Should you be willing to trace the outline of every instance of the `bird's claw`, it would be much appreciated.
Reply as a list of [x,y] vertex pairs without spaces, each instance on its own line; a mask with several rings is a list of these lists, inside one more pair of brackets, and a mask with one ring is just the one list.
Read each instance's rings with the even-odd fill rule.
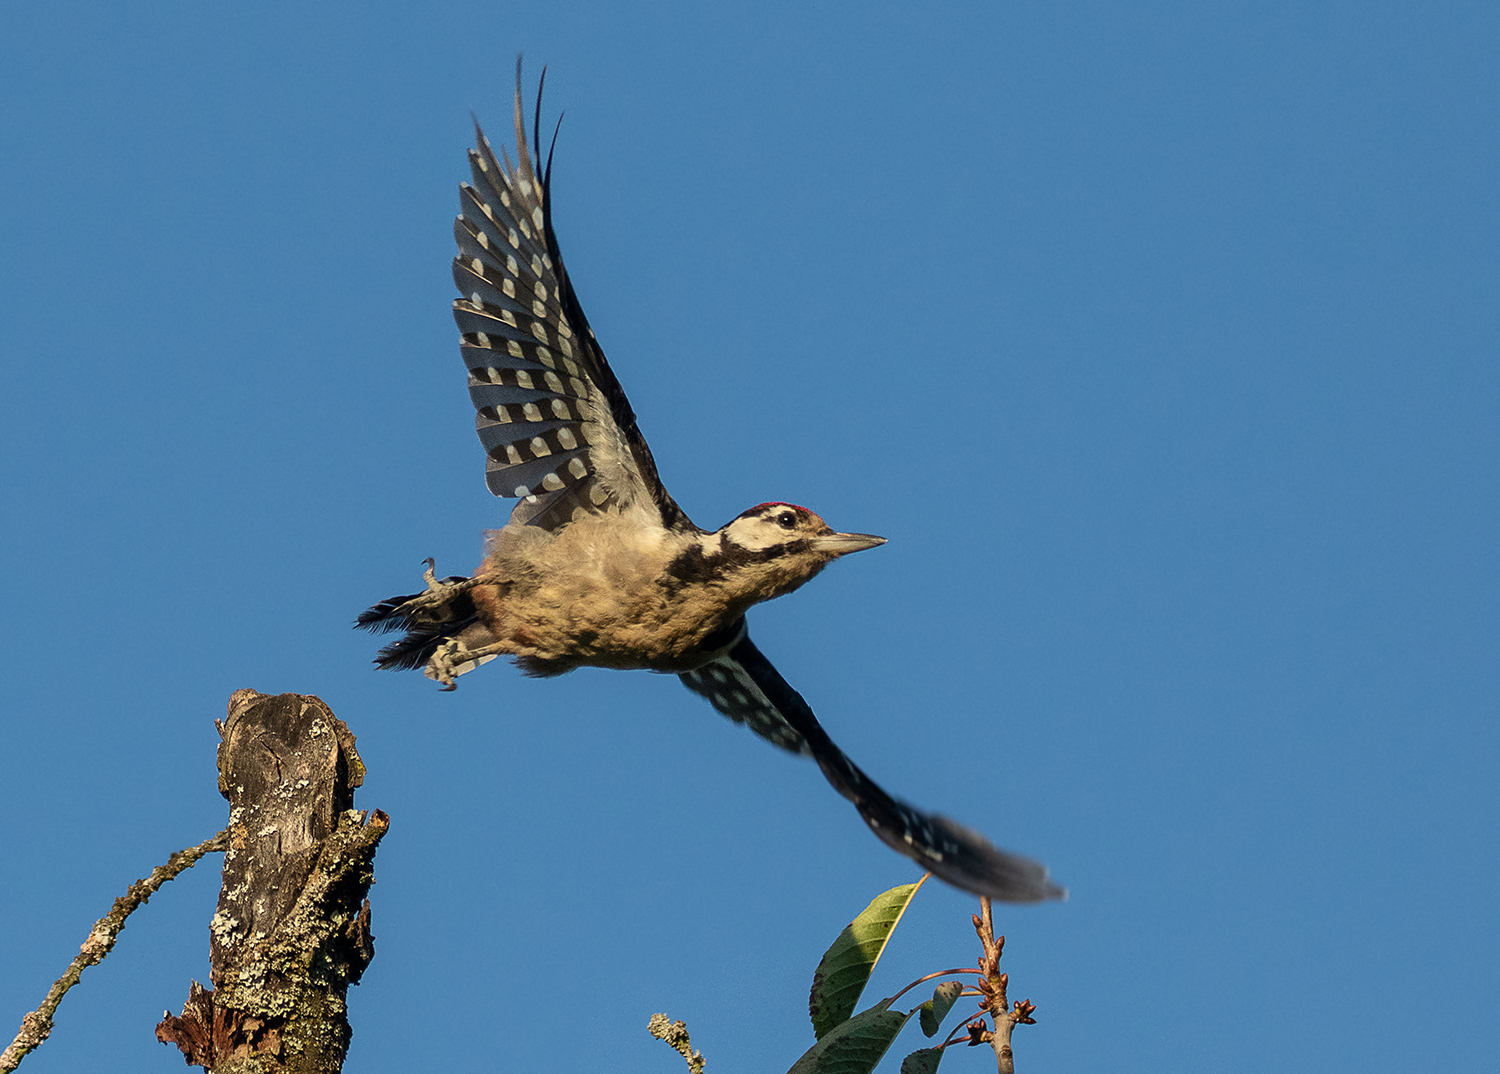
[[434,651],[424,669],[424,675],[442,684],[442,690],[449,691],[456,689],[456,681],[458,677],[477,667],[494,659],[505,652],[504,646],[497,644],[486,645],[478,648],[467,648],[459,638],[448,638]]
[[458,657],[460,646],[457,640],[450,638],[443,642],[433,653],[424,669],[424,675],[441,684],[442,691],[449,692],[456,690],[457,674],[454,670],[455,665],[462,662]]
[[419,620],[428,618],[422,614],[430,611],[439,612],[454,598],[473,588],[478,582],[473,578],[456,577],[440,579],[435,576],[435,559],[429,557],[423,561],[425,566],[423,578],[426,588],[423,592],[404,602],[396,612],[410,620]]

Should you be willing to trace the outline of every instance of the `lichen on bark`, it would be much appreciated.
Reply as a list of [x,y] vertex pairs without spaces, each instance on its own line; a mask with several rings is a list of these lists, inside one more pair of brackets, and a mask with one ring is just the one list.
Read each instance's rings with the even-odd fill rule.
[[210,926],[211,990],[194,982],[181,1016],[167,1015],[157,1027],[158,1040],[179,1045],[187,1062],[223,1074],[324,1074],[339,1071],[351,1038],[345,996],[374,956],[367,893],[373,878],[373,855],[390,822],[383,813],[354,810],[354,790],[363,782],[364,770],[351,732],[320,699],[310,695],[266,695],[243,689],[231,696],[228,718],[220,723],[219,788],[231,805],[220,902]]

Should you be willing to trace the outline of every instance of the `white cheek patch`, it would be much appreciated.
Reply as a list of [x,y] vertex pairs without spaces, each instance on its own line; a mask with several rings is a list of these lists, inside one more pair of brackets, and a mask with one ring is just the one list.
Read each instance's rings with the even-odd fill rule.
[[737,519],[724,531],[724,539],[744,549],[752,551],[762,551],[783,542],[788,533],[772,522],[757,518]]

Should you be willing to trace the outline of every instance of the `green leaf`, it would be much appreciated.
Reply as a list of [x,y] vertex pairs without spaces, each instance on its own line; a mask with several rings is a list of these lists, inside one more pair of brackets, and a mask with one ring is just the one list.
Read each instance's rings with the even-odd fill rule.
[[890,1000],[884,1000],[879,1004],[843,1021],[827,1033],[793,1065],[788,1074],[870,1074],[883,1057],[909,1017],[908,1013],[886,1009]]
[[809,1002],[809,1011],[816,1037],[821,1040],[826,1034],[849,1018],[855,1009],[861,994],[892,932],[924,879],[915,884],[898,886],[876,897],[839,936],[823,956],[813,979]]
[[919,1006],[921,1029],[926,1036],[932,1037],[939,1031],[942,1022],[953,1006],[963,988],[963,983],[956,981],[949,981],[937,986],[932,999]]
[[900,1070],[900,1074],[936,1074],[944,1049],[939,1047],[933,1047],[919,1050],[909,1054],[903,1061]]

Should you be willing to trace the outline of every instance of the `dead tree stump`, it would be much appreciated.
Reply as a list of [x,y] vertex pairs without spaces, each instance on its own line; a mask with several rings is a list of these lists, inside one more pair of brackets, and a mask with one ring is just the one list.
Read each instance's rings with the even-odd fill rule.
[[266,695],[244,689],[231,696],[227,721],[219,722],[219,789],[231,804],[219,907],[211,924],[211,989],[194,982],[181,1016],[166,1015],[156,1030],[159,1041],[178,1044],[187,1062],[220,1074],[327,1074],[339,1071],[351,1037],[345,996],[373,957],[368,894],[376,847],[390,824],[385,814],[353,810],[354,791],[364,780],[354,736],[319,698],[308,695]]

